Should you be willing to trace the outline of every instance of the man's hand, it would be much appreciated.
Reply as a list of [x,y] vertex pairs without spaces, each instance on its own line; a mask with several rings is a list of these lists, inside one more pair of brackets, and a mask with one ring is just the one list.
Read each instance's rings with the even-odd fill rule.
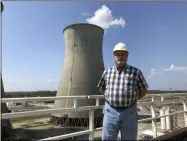
[[145,96],[147,92],[147,89],[144,89],[140,90],[138,97],[138,101],[139,100]]
[[105,88],[100,88],[101,95],[102,93],[104,96]]

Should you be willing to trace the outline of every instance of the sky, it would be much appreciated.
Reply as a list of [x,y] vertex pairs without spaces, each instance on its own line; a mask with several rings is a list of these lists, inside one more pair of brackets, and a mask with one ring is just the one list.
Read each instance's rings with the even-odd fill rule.
[[24,1],[16,2],[11,1],[9,2],[3,2],[5,7],[2,16],[2,74],[5,91],[27,91],[50,90],[57,90],[62,70],[65,51],[63,29],[70,24],[79,23],[89,23],[97,25],[103,28],[105,32],[103,39],[103,60],[106,68],[114,65],[112,50],[117,43],[122,42],[127,45],[129,52],[128,64],[138,68],[141,70],[149,86],[149,89],[166,90],[172,89],[175,90],[187,90],[187,20],[186,16],[187,10],[187,2],[98,2],[52,2],[38,1],[22,2]]

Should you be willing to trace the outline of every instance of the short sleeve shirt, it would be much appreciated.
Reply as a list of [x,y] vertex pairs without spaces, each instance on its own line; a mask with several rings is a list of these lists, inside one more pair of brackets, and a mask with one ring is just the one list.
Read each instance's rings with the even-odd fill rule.
[[126,67],[120,70],[119,70],[114,66],[104,70],[104,71],[98,84],[98,87],[101,87],[105,89],[105,93],[104,93],[106,101],[110,104],[115,107],[125,107],[129,106],[134,103],[138,100],[138,94],[141,89],[147,89],[148,87],[148,85],[142,73],[139,69],[129,65],[126,66]]

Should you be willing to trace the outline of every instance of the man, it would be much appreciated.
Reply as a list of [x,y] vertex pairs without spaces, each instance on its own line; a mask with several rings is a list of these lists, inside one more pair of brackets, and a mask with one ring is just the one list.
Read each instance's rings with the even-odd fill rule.
[[117,140],[118,134],[120,130],[122,140],[136,140],[137,136],[137,127],[138,123],[137,114],[137,109],[136,105],[137,101],[146,95],[147,90],[148,86],[144,78],[142,73],[139,69],[134,67],[127,64],[128,55],[129,53],[127,48],[125,44],[120,42],[114,48],[113,53],[116,66],[110,67],[104,71],[98,84],[98,87],[100,87],[100,91],[105,95],[105,101],[103,125],[102,140]]

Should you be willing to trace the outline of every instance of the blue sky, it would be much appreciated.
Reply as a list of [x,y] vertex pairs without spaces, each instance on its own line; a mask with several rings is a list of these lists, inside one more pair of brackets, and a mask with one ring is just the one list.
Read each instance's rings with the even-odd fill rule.
[[24,91],[47,90],[56,90],[60,79],[64,56],[64,41],[63,30],[67,25],[77,23],[90,23],[99,25],[105,29],[105,33],[103,43],[103,54],[105,67],[114,65],[112,53],[113,47],[119,42],[124,42],[128,47],[130,53],[128,63],[141,69],[149,85],[150,89],[156,89],[167,90],[170,88],[178,90],[187,90],[187,20],[186,16],[187,10],[187,2],[51,2],[40,1],[36,2],[19,2],[4,2],[5,8],[2,15],[2,68],[5,91]]

